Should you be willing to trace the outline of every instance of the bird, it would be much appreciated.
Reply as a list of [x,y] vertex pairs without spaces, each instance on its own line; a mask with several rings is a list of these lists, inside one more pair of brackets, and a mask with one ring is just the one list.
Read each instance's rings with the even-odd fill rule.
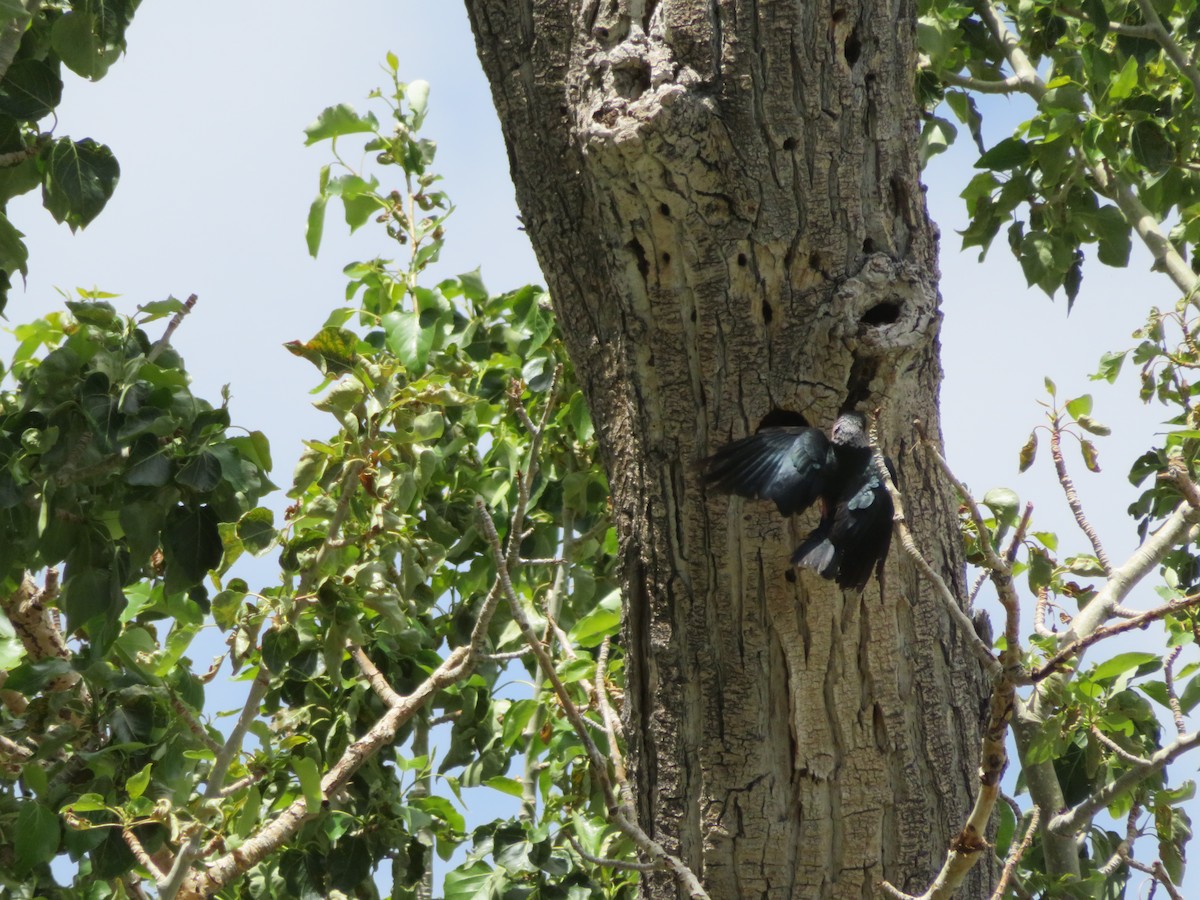
[[[782,516],[797,515],[819,500],[821,511],[819,524],[794,551],[791,564],[813,570],[845,589],[864,590],[873,571],[881,571],[890,546],[894,506],[880,473],[875,464],[863,415],[853,411],[840,414],[827,437],[818,427],[792,425],[763,427],[753,435],[727,443],[701,462],[703,479],[719,491],[774,502]],[[890,474],[893,465],[884,460]]]

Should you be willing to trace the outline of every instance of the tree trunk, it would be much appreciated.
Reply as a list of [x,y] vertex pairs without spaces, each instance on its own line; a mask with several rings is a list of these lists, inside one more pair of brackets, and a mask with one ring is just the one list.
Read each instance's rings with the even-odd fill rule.
[[[790,566],[789,554],[815,518],[786,522],[769,504],[706,493],[693,464],[725,441],[751,433],[773,410],[792,410],[827,430],[840,409],[881,407],[884,435],[918,540],[961,594],[962,565],[954,502],[925,459],[910,450],[914,416],[939,435],[936,231],[927,218],[916,156],[914,5],[908,0],[816,0],[808,4],[739,0],[466,0],[478,47],[502,122],[519,202],[600,436],[624,561],[627,734],[642,825],[698,872],[714,899],[877,897],[879,879],[922,890],[941,860],[974,791],[983,686],[976,665],[931,593],[894,551],[884,581],[856,595]],[[683,896],[666,873],[645,878],[644,897]],[[981,865],[966,896],[982,897],[991,872]]]

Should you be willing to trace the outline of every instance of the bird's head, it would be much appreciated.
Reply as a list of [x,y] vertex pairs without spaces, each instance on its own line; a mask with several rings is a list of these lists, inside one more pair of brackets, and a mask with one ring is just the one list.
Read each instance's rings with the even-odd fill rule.
[[833,425],[831,433],[831,442],[835,445],[864,448],[869,446],[869,440],[864,416],[856,412],[845,412],[840,415]]

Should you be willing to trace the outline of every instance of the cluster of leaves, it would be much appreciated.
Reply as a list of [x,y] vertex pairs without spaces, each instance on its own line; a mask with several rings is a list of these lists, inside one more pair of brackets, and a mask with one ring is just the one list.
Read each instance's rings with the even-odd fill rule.
[[[297,834],[228,889],[229,897],[371,896],[390,867],[393,897],[413,897],[429,883],[433,852],[445,861],[468,842],[470,852],[445,876],[445,897],[609,898],[630,896],[636,875],[587,860],[631,856],[630,842],[609,824],[581,742],[527,653],[519,628],[502,605],[492,619],[484,648],[490,654],[468,678],[437,694],[380,754],[363,762],[343,790],[324,797],[320,780],[387,711],[350,649],[359,648],[396,693],[413,691],[456,648],[470,643],[478,612],[497,583],[500,563],[481,526],[477,502],[484,501],[502,537],[518,530],[509,567],[514,589],[548,642],[560,644],[559,678],[594,728],[594,741],[613,754],[595,692],[620,696],[624,659],[612,640],[619,625],[615,538],[589,419],[542,290],[531,287],[491,296],[476,272],[425,286],[419,277],[440,251],[449,202],[434,186],[432,143],[417,136],[428,88],[395,80],[396,58],[390,58],[389,129],[343,105],[327,109],[308,131],[310,143],[363,134],[380,173],[402,172],[404,189],[385,192],[376,176],[326,166],[309,224],[309,247],[317,251],[326,203],[338,197],[352,229],[375,217],[391,240],[411,251],[401,266],[379,258],[347,265],[347,301],[312,339],[287,345],[325,377],[319,406],[338,422],[333,436],[305,443],[282,524],[259,502],[271,460],[261,434],[227,436],[228,414],[190,395],[180,359],[166,344],[151,345],[139,328],[154,317],[182,312],[176,300],[147,306],[130,322],[96,294],[21,329],[12,389],[0,407],[0,548],[10,597],[29,573],[65,562],[62,592],[41,599],[65,612],[74,652],[61,659],[19,660],[21,643],[0,614],[0,694],[29,701],[0,709],[0,736],[31,754],[0,771],[0,845],[13,848],[0,867],[5,887],[32,896],[59,896],[49,863],[63,853],[78,863],[74,891],[109,897],[122,880],[154,877],[125,832],[165,869],[193,834],[210,857],[238,849],[299,798],[309,813]],[[218,800],[203,796],[225,738],[204,720],[204,674],[195,671],[186,652],[198,628],[215,625],[225,637],[233,669],[247,678],[268,677],[260,716],[249,726],[259,745],[233,757]],[[229,566],[243,553],[279,553],[280,583],[254,592]],[[520,811],[469,830],[463,811],[481,789]],[[537,473],[526,494],[518,488],[534,463]],[[66,689],[54,679],[68,671],[80,677]],[[531,459],[536,420],[541,450]]]
[[[1121,0],[1087,0],[1079,5],[1057,2],[988,3],[985,12],[1003,18],[1020,38],[1021,50],[1031,65],[1047,75],[1033,82],[1012,71],[1007,53],[984,15],[985,6],[950,0],[924,0],[920,5],[919,42],[924,57],[917,90],[928,113],[923,135],[924,158],[945,149],[958,133],[955,124],[935,111],[943,101],[959,122],[966,125],[979,148],[978,173],[962,192],[970,217],[962,247],[980,247],[981,259],[1002,227],[1029,283],[1052,295],[1061,286],[1071,304],[1080,289],[1084,245],[1095,244],[1098,260],[1110,266],[1126,266],[1131,248],[1131,223],[1118,195],[1123,184],[1157,220],[1178,219],[1170,238],[1184,257],[1200,238],[1200,173],[1195,166],[1200,130],[1195,103],[1197,41],[1200,21],[1193,4],[1164,0],[1146,4]],[[985,147],[977,93],[1027,93],[1035,107],[1012,136]]]
[[41,122],[53,116],[63,94],[62,66],[91,81],[102,77],[125,49],[125,33],[141,0],[52,0],[38,3],[4,0],[0,4],[0,312],[3,308],[14,273],[27,274],[27,251],[20,232],[2,211],[10,199],[41,187],[43,204],[55,219],[74,230],[88,225],[100,212],[114,192],[120,171],[110,148],[90,138],[76,140],[41,130]]
[[[133,861],[118,832],[106,828],[87,833],[61,829],[58,808],[86,793],[91,799],[75,811],[90,814],[104,807],[124,782],[154,765],[156,784],[176,784],[195,772],[199,741],[174,712],[177,703],[203,706],[203,682],[178,662],[204,623],[209,601],[204,579],[209,570],[241,553],[240,529],[261,512],[254,505],[272,486],[265,476],[271,460],[262,434],[229,435],[229,412],[193,396],[180,356],[163,342],[153,346],[142,327],[169,315],[183,316],[187,307],[174,298],[146,305],[133,320],[115,312],[107,296],[92,292],[66,304],[68,309],[14,330],[19,342],[0,405],[0,592],[17,597],[30,573],[62,566],[60,587],[43,598],[65,616],[65,629],[78,644],[71,658],[29,658],[6,619],[0,654],[6,703],[0,714],[0,730],[8,740],[37,749],[22,769],[23,799],[9,782],[0,793],[0,829],[16,856],[0,869],[12,875],[8,887],[39,885],[48,877],[45,864],[61,851],[85,858],[80,871],[88,877],[110,877]],[[142,791],[130,791],[123,821],[142,821],[155,805]],[[149,828],[149,845],[162,840],[162,828]]]

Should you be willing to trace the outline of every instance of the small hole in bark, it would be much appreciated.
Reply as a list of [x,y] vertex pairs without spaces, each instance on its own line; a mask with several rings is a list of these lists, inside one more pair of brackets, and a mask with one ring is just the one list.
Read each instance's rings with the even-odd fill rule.
[[634,100],[641,96],[650,86],[651,77],[649,64],[641,60],[633,60],[612,70],[613,78],[613,86],[618,94],[628,100]]
[[795,149],[797,145],[797,140],[793,137],[789,137],[784,140],[783,145],[784,150],[790,151]]
[[744,267],[748,264],[748,259],[744,253],[739,253],[737,259],[737,263],[740,267]]
[[864,325],[876,327],[897,322],[901,312],[901,305],[894,301],[884,301],[871,308],[863,315],[861,320]]
[[837,23],[844,19],[846,14],[844,10],[838,10],[834,11],[832,15],[832,22]]
[[697,313],[695,309],[693,309],[690,314],[690,319],[694,324],[697,320]]
[[660,213],[664,216],[669,218],[671,214],[670,208],[665,202],[660,204]]
[[596,38],[603,41],[607,39],[609,35],[609,31],[606,27],[600,26],[594,29],[593,33]]
[[844,56],[848,66],[853,67],[860,57],[862,47],[861,42],[858,36],[857,28],[854,28],[849,35],[846,40],[843,48]]
[[773,309],[768,301],[764,300],[762,306],[762,312],[764,323],[769,324],[771,323],[773,316]]
[[875,252],[875,245],[872,238],[868,237],[863,242],[862,249],[864,254],[869,254]]
[[663,264],[669,264],[671,260],[670,254],[664,251],[661,256]]
[[797,577],[794,569],[789,568],[785,571],[784,576],[786,580],[790,583],[795,583]]
[[808,264],[811,269],[819,271],[822,269],[822,259],[819,252],[815,251],[808,256]]

